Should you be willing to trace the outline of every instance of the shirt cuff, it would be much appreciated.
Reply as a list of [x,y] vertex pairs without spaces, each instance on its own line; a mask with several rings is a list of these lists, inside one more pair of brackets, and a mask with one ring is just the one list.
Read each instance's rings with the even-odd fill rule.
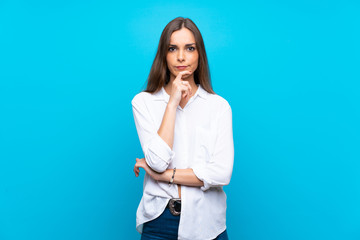
[[152,140],[147,148],[147,153],[149,154],[144,154],[147,156],[146,160],[149,166],[156,171],[161,172],[165,171],[170,162],[175,156],[175,152],[171,150],[171,149],[167,143],[157,134],[156,134]]
[[206,177],[206,166],[203,164],[197,164],[191,167],[193,170],[193,171],[197,178],[199,178],[202,182],[203,180],[204,186],[201,187],[201,190],[204,191],[208,190],[211,186],[210,182]]

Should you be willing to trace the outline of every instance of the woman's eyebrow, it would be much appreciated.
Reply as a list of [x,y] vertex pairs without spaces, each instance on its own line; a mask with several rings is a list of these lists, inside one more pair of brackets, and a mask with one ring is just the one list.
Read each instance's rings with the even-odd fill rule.
[[[195,43],[190,43],[188,44],[184,45],[187,46],[195,45]],[[176,46],[178,45],[171,44],[168,46]]]

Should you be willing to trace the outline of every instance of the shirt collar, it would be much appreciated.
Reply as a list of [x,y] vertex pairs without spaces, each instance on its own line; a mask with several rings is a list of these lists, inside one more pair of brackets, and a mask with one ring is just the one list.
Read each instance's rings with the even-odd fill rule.
[[[154,101],[155,100],[162,100],[166,102],[168,102],[170,97],[166,91],[165,90],[163,86],[161,89],[161,90],[153,94],[155,97]],[[204,89],[203,88],[200,84],[197,84],[198,88],[196,92],[196,93],[191,97],[195,99],[198,96],[206,100],[209,93]]]

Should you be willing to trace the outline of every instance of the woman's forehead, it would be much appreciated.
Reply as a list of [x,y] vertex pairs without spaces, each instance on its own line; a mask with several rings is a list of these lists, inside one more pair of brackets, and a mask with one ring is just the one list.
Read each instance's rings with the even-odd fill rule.
[[170,41],[169,45],[185,45],[193,43],[195,43],[195,38],[192,32],[186,28],[182,28],[182,29],[175,31],[171,34]]

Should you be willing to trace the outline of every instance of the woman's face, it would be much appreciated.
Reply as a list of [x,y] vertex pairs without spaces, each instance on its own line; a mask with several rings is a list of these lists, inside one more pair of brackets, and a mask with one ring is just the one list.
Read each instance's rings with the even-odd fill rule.
[[170,42],[168,48],[166,59],[167,61],[167,65],[171,75],[170,80],[172,80],[177,76],[179,72],[186,70],[192,71],[191,75],[184,76],[185,81],[189,77],[193,75],[198,66],[198,62],[199,56],[198,51],[196,48],[196,44],[194,36],[192,32],[188,28],[183,27],[182,29],[173,32],[170,38]]

